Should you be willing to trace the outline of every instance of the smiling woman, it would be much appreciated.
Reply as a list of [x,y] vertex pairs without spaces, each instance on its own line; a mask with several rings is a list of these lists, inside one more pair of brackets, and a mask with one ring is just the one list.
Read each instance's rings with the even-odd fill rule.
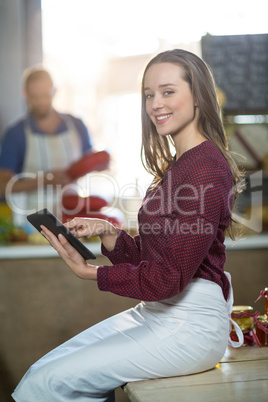
[[[18,402],[37,400],[42,394],[42,401],[71,401],[74,397],[78,400],[101,401],[114,401],[114,390],[128,382],[196,373],[213,368],[221,359],[228,343],[239,347],[243,342],[243,334],[235,322],[239,342],[235,343],[229,338],[229,332],[233,299],[230,274],[224,272],[225,252],[225,232],[231,223],[231,209],[233,202],[233,184],[239,180],[239,173],[229,154],[212,76],[205,63],[193,53],[180,49],[158,53],[146,66],[142,81],[142,123],[144,159],[144,166],[155,173],[154,181],[147,191],[138,214],[139,234],[133,237],[124,230],[117,229],[109,222],[102,219],[76,218],[64,225],[77,237],[99,236],[102,243],[102,253],[110,259],[112,265],[95,265],[85,260],[66,239],[56,237],[49,229],[42,226],[42,233],[78,278],[97,281],[99,290],[143,301],[136,306],[99,323],[61,345],[36,362],[25,375],[13,393],[13,398]],[[173,158],[165,140],[171,134],[177,157]],[[167,160],[163,158],[161,142],[165,145]]]

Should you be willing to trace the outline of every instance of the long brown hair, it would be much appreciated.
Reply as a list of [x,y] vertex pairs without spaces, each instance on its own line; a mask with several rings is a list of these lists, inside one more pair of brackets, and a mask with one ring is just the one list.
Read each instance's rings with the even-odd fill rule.
[[[146,112],[146,100],[144,92],[144,82],[147,71],[153,64],[162,63],[170,63],[179,65],[184,70],[184,80],[189,84],[193,97],[196,101],[199,109],[198,127],[203,136],[214,143],[220,151],[227,162],[230,168],[232,174],[234,187],[234,201],[239,193],[238,183],[241,181],[241,173],[236,163],[230,154],[228,147],[228,143],[222,121],[220,108],[217,100],[216,89],[212,73],[204,61],[196,55],[188,51],[180,49],[175,49],[160,53],[151,60],[147,65],[144,72],[142,84],[142,159],[145,169],[154,176],[153,186],[157,185],[162,179],[168,167],[173,163],[174,159],[171,149],[172,142],[170,138],[159,136],[154,125]],[[228,230],[231,237],[233,238],[232,227],[233,220],[232,219]]]

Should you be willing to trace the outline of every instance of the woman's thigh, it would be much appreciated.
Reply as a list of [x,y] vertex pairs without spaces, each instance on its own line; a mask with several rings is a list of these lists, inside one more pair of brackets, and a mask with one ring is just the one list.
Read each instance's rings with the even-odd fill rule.
[[221,315],[224,305],[217,306],[216,300],[195,292],[185,292],[185,296],[180,297],[179,304],[174,307],[161,303],[141,303],[135,308],[126,311],[108,319],[92,327],[71,339],[49,353],[33,365],[25,375],[14,394],[15,400],[21,402],[38,401],[39,395],[41,402],[77,400],[81,401],[108,400],[109,392],[128,382],[154,378],[183,375],[206,370],[218,363],[224,351],[228,337],[228,318],[226,314]]
[[133,308],[106,320],[88,329],[47,354],[32,366],[23,378],[13,395],[14,399],[21,402],[37,401],[48,402],[52,400],[56,402],[65,401],[76,399],[80,401],[106,400],[106,396],[114,389],[130,381],[134,381],[162,376],[165,376],[166,369],[170,364],[165,353],[164,340],[159,338],[146,324],[144,319]]
[[[50,401],[61,402],[76,399],[80,401],[107,400],[106,396],[114,389],[128,382],[154,378],[180,375],[203,370],[213,367],[213,363],[207,367],[208,361],[203,367],[200,363],[204,358],[204,353],[209,356],[210,339],[205,339],[202,334],[196,333],[187,325],[187,321],[180,320],[177,331],[174,331],[174,319],[171,326],[168,321],[161,323],[165,330],[157,330],[157,323],[150,324],[150,320],[144,318],[136,308],[121,313],[102,322],[83,332],[57,348],[45,356],[32,366],[19,385],[14,395],[17,401],[37,401],[40,394],[42,402]],[[195,348],[197,344],[202,344],[202,347]]]

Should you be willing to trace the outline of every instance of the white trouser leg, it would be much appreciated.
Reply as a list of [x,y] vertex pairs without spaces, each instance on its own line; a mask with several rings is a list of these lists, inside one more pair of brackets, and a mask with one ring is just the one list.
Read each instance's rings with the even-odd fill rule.
[[[135,308],[119,314],[96,325],[73,338],[46,355],[31,367],[22,380],[13,394],[13,398],[18,402],[56,402],[77,401],[81,402],[98,401],[112,401],[114,389],[128,382],[146,379],[182,375],[206,370],[215,366],[223,355],[227,345],[229,321],[225,302],[222,295],[218,298],[205,292],[210,286],[220,294],[221,290],[216,284],[203,280],[202,284],[206,284],[204,293],[199,293],[197,283],[192,291],[183,292],[175,301],[171,299],[161,302],[140,304]],[[174,301],[175,305],[169,303]]]

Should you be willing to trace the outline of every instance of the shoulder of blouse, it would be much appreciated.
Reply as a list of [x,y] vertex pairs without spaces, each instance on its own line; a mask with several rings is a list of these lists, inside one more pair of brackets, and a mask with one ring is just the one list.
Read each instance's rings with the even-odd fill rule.
[[190,179],[199,178],[203,177],[204,180],[207,176],[211,179],[213,177],[225,177],[229,179],[232,178],[231,171],[229,166],[227,162],[221,153],[214,144],[209,144],[208,148],[203,148],[203,152],[193,152],[189,153],[182,159],[178,159],[171,167],[167,172],[170,171],[174,173],[178,178],[180,182]]

